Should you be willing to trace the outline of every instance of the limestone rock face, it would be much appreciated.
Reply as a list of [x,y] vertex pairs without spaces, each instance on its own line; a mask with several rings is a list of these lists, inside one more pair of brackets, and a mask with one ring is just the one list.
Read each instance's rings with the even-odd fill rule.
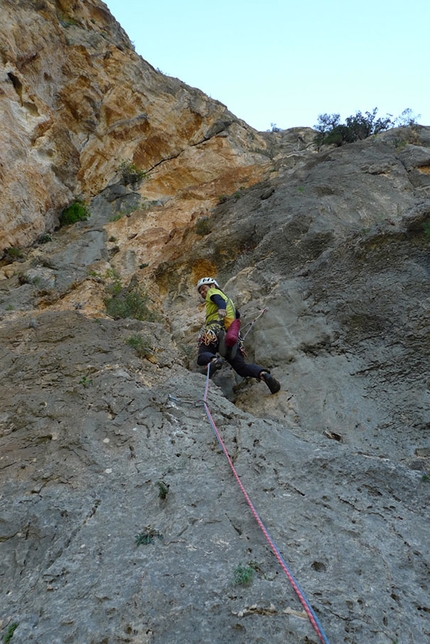
[[0,134],[2,199],[0,207],[0,252],[9,247],[30,245],[39,235],[54,228],[62,209],[78,195],[87,200],[105,188],[117,175],[121,161],[126,160],[152,175],[147,196],[158,199],[170,199],[180,191],[199,186],[198,202],[209,196],[212,201],[224,192],[229,194],[240,186],[248,186],[260,177],[269,161],[267,140],[228,111],[225,106],[174,78],[170,78],[157,71],[136,54],[129,39],[102,2],[69,0],[22,3],[1,0],[1,87],[0,98],[2,129]]
[[[2,38],[1,220],[0,301],[0,638],[18,644],[135,644],[316,643],[321,641],[254,515],[256,511],[316,614],[330,643],[417,644],[428,640],[429,586],[430,417],[429,344],[430,127],[399,128],[358,143],[317,151],[309,128],[259,134],[202,93],[159,73],[135,54],[125,34],[100,1],[0,1]],[[203,275],[214,275],[240,308],[247,359],[273,372],[282,386],[273,396],[262,381],[239,378],[226,364],[209,382],[195,363],[196,338],[205,314],[194,285]],[[88,202],[89,219],[58,228],[58,213],[77,196]],[[203,396],[231,461],[227,461],[202,402]],[[253,513],[231,470],[232,464],[253,505]]]

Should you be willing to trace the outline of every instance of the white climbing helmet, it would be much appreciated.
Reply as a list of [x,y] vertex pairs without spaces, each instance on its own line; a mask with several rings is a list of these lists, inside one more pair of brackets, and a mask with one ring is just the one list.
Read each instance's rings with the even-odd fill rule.
[[204,277],[199,280],[197,284],[197,288],[198,292],[199,290],[202,285],[206,285],[215,284],[216,288],[219,288],[219,285],[215,279],[211,277]]

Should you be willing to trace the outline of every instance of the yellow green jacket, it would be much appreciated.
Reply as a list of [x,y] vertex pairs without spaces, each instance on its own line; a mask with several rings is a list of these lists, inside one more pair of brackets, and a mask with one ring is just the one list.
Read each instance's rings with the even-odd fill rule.
[[233,302],[224,292],[217,288],[211,287],[208,291],[206,297],[206,324],[210,324],[218,320],[218,310],[221,308],[226,308],[227,314],[224,320],[224,326],[226,330],[236,318],[236,309]]

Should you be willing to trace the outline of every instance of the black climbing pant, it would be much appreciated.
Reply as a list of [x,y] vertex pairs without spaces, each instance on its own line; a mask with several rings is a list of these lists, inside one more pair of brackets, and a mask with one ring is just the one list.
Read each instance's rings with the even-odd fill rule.
[[[263,367],[250,363],[246,363],[242,354],[238,349],[232,359],[227,355],[225,358],[240,377],[252,377],[258,379],[261,372],[269,370],[263,368]],[[200,366],[206,366],[218,352],[219,344],[210,343],[209,345],[201,344],[198,350],[197,364]]]

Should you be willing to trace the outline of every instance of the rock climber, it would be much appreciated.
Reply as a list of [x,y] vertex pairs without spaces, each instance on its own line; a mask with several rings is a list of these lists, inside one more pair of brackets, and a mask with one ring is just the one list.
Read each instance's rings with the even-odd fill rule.
[[277,393],[280,389],[280,384],[274,377],[269,370],[257,365],[245,362],[243,347],[239,337],[240,321],[240,314],[233,302],[221,289],[217,281],[211,277],[204,277],[197,282],[197,290],[206,303],[206,315],[205,324],[199,334],[198,342],[199,346],[197,362],[199,366],[208,366],[210,378],[223,364],[223,358],[217,354],[221,353],[240,377],[252,377],[265,382],[272,394]]

